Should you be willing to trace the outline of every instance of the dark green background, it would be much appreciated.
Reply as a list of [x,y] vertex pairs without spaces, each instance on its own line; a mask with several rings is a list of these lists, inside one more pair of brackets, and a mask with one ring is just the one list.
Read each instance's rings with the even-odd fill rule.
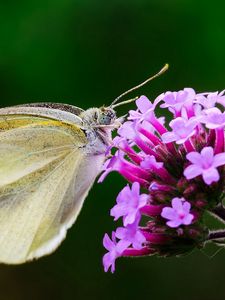
[[[199,91],[220,90],[224,88],[225,63],[224,6],[217,1],[159,0],[131,0],[127,1],[73,0],[6,1],[0,0],[0,92],[1,106],[37,101],[60,101],[86,108],[110,103],[118,94],[138,83],[161,68],[166,61],[171,67],[168,73],[133,95],[147,94],[150,98],[164,91],[192,87]],[[113,205],[116,195],[125,183],[118,174],[111,174],[103,184],[95,184],[74,227],[69,232],[67,238],[59,249],[52,255],[35,262],[20,266],[0,266],[0,300],[49,299],[167,299],[198,300],[225,299],[225,255],[224,250],[211,259],[199,250],[183,258],[173,258],[165,259],[154,257],[138,259],[122,259],[118,261],[115,275],[103,273],[101,262],[103,252],[102,239],[104,232],[111,232],[115,225],[109,215],[109,210]],[[131,106],[118,109],[118,115],[126,112]]]

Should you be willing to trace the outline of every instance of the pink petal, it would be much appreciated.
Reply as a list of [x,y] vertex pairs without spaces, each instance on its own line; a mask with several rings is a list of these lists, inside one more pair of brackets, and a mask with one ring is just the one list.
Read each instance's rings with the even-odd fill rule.
[[204,147],[201,152],[201,154],[202,160],[206,161],[208,165],[212,165],[211,164],[213,161],[214,155],[214,151],[212,147]]
[[124,137],[128,139],[134,139],[136,135],[136,133],[134,127],[134,123],[132,121],[128,121],[124,123],[118,130],[118,134],[122,137]]
[[186,225],[190,225],[191,224],[194,217],[192,214],[189,214],[186,216],[185,217],[182,221],[183,224]]
[[106,273],[109,269],[111,265],[111,272],[113,273],[115,270],[115,260],[112,260],[112,258],[110,254],[111,253],[106,253],[103,257],[102,263],[103,262],[104,270]]
[[153,105],[152,104],[146,96],[141,96],[140,98],[136,100],[136,104],[139,110],[143,113],[145,113],[147,110],[151,109]]
[[116,229],[116,237],[119,239],[124,239],[124,238],[126,234],[126,228],[122,227],[120,227]]
[[176,130],[183,129],[185,125],[187,121],[187,119],[185,123],[185,121],[184,118],[180,117],[179,117],[175,119],[170,122],[169,125],[172,129],[176,131]]
[[200,175],[201,173],[202,175],[202,169],[199,167],[195,165],[191,165],[187,167],[184,171],[184,175],[187,179],[191,179],[196,177]]
[[215,155],[213,163],[213,166],[216,167],[221,166],[225,164],[225,153],[220,153],[216,155]]
[[173,198],[172,201],[172,205],[173,209],[178,210],[176,211],[180,210],[183,210],[183,201],[181,200],[185,198]]
[[216,129],[220,127],[221,127],[221,125],[216,123],[210,123],[209,121],[207,122],[206,123],[206,127],[209,129]]
[[139,196],[139,203],[138,208],[141,208],[145,206],[146,205],[149,198],[149,195],[145,194],[143,194]]
[[137,231],[135,237],[135,239],[132,244],[133,248],[138,250],[141,249],[143,244],[146,240],[143,234],[139,231]]
[[108,235],[109,234],[105,234],[103,240],[103,246],[109,251],[116,245],[113,243]]
[[134,110],[130,110],[129,113],[128,120],[130,120],[139,119],[141,115],[136,109],[136,111]]
[[176,103],[176,101],[175,101],[177,93],[175,92],[166,92],[164,96],[164,100],[165,104],[163,104],[159,107],[165,108],[169,106],[167,105],[175,105]]
[[[163,92],[162,94],[161,94],[154,100],[153,104],[154,106],[158,105],[158,103],[162,101],[165,95]],[[164,118],[163,116],[162,118]]]
[[219,178],[219,174],[216,168],[211,168],[209,169],[205,170],[207,171],[203,171],[203,179],[205,183],[209,185],[213,182],[217,182],[218,181],[220,177]]
[[135,209],[133,212],[128,214],[129,215],[124,216],[123,222],[124,226],[128,226],[126,225],[130,224],[134,223],[135,220],[137,215],[137,211]]
[[188,160],[194,164],[201,166],[201,154],[197,152],[191,152],[187,154],[186,157]]
[[103,173],[102,173],[97,182],[100,183],[102,183],[110,172],[114,170],[111,168],[106,169]]
[[124,199],[129,198],[130,198],[130,188],[128,184],[127,186],[126,186],[121,190],[116,199],[116,202],[119,203],[123,203],[124,201]]
[[115,205],[110,211],[110,216],[114,217],[114,219],[115,221],[119,219],[120,217],[124,215],[125,211],[125,210],[126,209],[122,210],[119,205]]
[[169,221],[166,223],[169,227],[174,228],[178,227],[182,224],[180,220],[171,220],[173,221]]
[[187,96],[186,99],[189,100],[194,100],[194,99],[196,95],[195,90],[191,88],[184,88],[184,91],[187,92]]
[[176,212],[173,208],[169,207],[164,207],[161,213],[161,216],[166,219],[172,220],[176,218],[177,217],[177,213]]
[[191,206],[189,202],[185,201],[183,204],[183,209],[185,213],[189,213]]
[[128,248],[131,243],[129,242],[131,241],[125,240],[121,240],[117,243],[116,248],[116,257],[120,257],[125,249]]
[[169,143],[175,141],[179,138],[177,135],[172,132],[167,132],[162,135],[162,139],[164,143]]
[[140,189],[140,184],[138,182],[134,182],[131,189],[132,193],[135,197],[139,197]]

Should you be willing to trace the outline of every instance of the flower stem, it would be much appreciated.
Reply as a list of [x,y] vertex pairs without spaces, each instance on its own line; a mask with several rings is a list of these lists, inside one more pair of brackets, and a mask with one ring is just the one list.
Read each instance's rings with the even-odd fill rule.
[[219,230],[217,231],[212,231],[209,233],[208,240],[224,239],[225,239],[225,231]]
[[225,209],[223,205],[221,204],[219,205],[212,210],[210,211],[221,220],[224,222],[225,222]]

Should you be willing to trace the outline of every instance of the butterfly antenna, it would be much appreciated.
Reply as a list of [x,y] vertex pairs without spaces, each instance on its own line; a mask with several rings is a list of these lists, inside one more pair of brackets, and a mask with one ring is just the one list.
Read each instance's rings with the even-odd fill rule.
[[135,101],[139,98],[137,95],[137,97],[124,101],[118,103],[113,105],[112,103],[110,106],[111,107],[114,109],[116,107],[130,103]]
[[[118,100],[122,98],[124,96],[133,91],[138,89],[146,84],[150,81],[158,77],[164,73],[164,72],[168,70],[169,66],[170,65],[166,64],[164,66],[158,73],[147,79],[145,81],[138,85],[126,91],[120,95],[111,103],[110,107],[114,108],[115,106],[114,104],[118,102]],[[132,100],[124,101],[123,104],[124,104],[134,101],[134,99],[130,99]],[[117,106],[119,106],[118,104]]]

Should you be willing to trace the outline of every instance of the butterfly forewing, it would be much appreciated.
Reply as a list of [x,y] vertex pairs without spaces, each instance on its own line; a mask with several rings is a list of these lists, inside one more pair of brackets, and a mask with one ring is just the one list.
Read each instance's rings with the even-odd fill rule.
[[93,159],[86,155],[84,149],[87,144],[86,136],[79,126],[69,124],[46,118],[24,115],[2,115],[0,119],[0,262],[9,263],[20,263],[50,253],[58,246],[65,236],[67,228],[71,226],[76,219],[85,198],[98,172],[104,158],[100,155]]

